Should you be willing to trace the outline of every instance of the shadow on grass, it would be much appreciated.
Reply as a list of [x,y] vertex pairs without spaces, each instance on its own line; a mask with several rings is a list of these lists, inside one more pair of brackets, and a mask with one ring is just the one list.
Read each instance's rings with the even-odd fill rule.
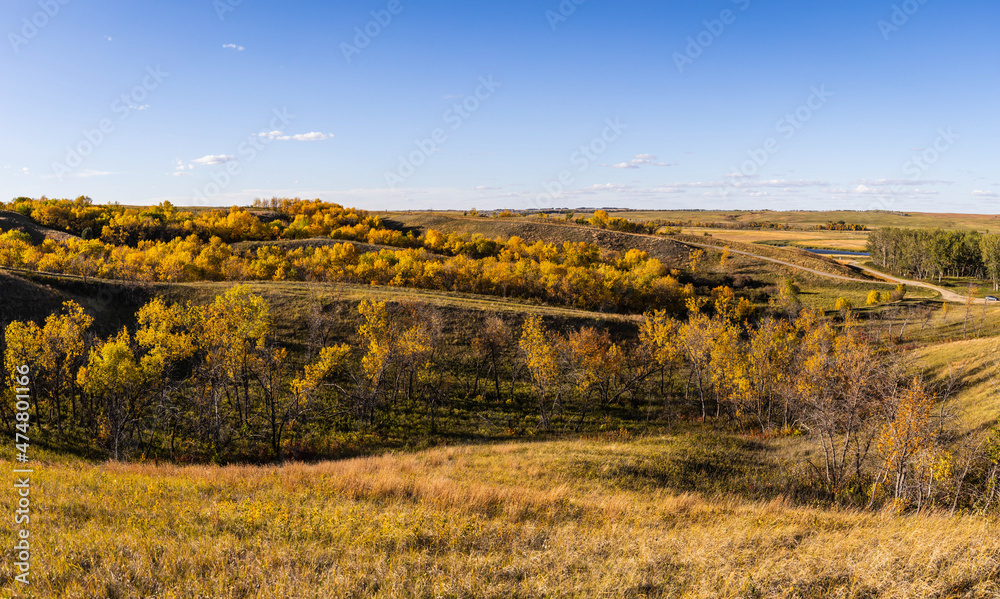
[[667,489],[677,492],[693,492],[706,494],[731,493],[754,498],[773,497],[781,493],[782,486],[777,479],[778,469],[773,448],[763,442],[728,434],[704,431],[697,431],[663,438],[654,444],[637,444],[634,450],[576,458],[572,463],[571,469],[577,476],[595,479],[629,490]]

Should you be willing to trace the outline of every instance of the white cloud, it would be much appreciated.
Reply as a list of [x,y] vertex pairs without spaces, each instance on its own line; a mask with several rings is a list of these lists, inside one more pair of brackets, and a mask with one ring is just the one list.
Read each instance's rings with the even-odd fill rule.
[[242,51],[246,48],[243,46],[230,43],[231,44],[225,44],[222,46],[223,48],[234,49],[238,51]]
[[582,193],[606,191],[621,191],[631,189],[630,185],[606,183],[604,184],[595,184],[581,190]]
[[321,141],[333,138],[334,134],[327,134],[319,132],[311,132],[303,134],[287,135],[280,131],[273,131],[265,133],[261,133],[257,136],[274,140],[289,141]]
[[105,36],[107,41],[110,42],[112,41],[112,37],[110,36]]
[[335,136],[332,134],[326,134],[319,132],[310,132],[305,134],[299,134],[291,136],[291,139],[295,141],[320,141],[330,139]]
[[744,187],[769,187],[792,188],[815,187],[825,187],[830,185],[828,182],[815,180],[786,180],[777,179],[773,180],[757,181],[743,184]]
[[950,185],[954,182],[942,180],[925,180],[885,179],[878,179],[874,180],[861,179],[852,182],[856,184],[868,186],[909,186],[932,185]]
[[972,191],[971,195],[977,197],[981,197],[1000,198],[1000,193],[994,191],[982,190],[976,190]]
[[657,162],[655,155],[647,154],[637,154],[630,161],[609,165],[604,165],[612,168],[625,169],[637,169],[643,166],[672,166],[669,163]]
[[68,175],[72,177],[87,178],[93,177],[113,175],[113,172],[105,171],[101,171],[91,170],[87,169],[87,170],[78,171]]
[[191,162],[201,165],[212,165],[223,164],[237,159],[235,156],[227,155],[207,155],[205,156],[194,160]]

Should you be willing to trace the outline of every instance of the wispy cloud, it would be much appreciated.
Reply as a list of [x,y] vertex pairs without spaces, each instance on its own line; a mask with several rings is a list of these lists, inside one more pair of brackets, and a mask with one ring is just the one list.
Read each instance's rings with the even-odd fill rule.
[[[60,175],[51,174],[42,176],[43,178],[50,179],[54,179],[59,177],[72,178],[88,178],[108,176],[118,174],[118,173],[110,171],[101,171],[90,169],[82,169]],[[26,171],[25,174],[29,174]]]
[[280,131],[270,131],[272,132],[262,133],[257,136],[273,140],[290,141],[321,141],[333,138],[334,134],[330,133],[312,132],[302,134],[288,135]]
[[77,171],[67,176],[85,178],[107,176],[115,174],[114,172],[106,171],[99,171],[95,170],[85,169],[86,170]]
[[774,179],[772,180],[755,181],[739,184],[743,187],[749,188],[764,187],[769,187],[790,189],[795,188],[822,187],[830,186],[830,182],[815,180],[792,180]]
[[869,187],[878,186],[905,186],[950,185],[954,182],[942,180],[888,179],[877,179],[875,180],[861,179],[851,182],[857,185],[864,185]]
[[638,169],[644,166],[671,166],[671,164],[657,161],[656,155],[646,154],[640,154],[634,156],[630,161],[609,165],[604,165],[612,168],[625,169]]
[[1000,198],[1000,193],[994,191],[982,190],[972,190],[971,194],[972,196],[979,197]]
[[631,186],[622,184],[603,183],[605,184],[595,184],[582,189],[577,193],[590,194],[601,192],[620,191],[631,189]]
[[223,48],[232,49],[239,51],[241,51],[245,50],[245,46],[229,43],[231,44],[225,44],[222,46]]
[[201,165],[217,165],[236,160],[236,157],[231,155],[207,155],[192,161],[194,164]]

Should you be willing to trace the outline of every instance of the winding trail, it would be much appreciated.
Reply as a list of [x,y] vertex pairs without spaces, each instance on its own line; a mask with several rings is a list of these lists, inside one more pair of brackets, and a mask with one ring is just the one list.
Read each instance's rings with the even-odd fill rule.
[[[785,266],[802,271],[833,279],[855,282],[879,283],[882,281],[871,281],[827,272],[799,265],[789,262],[764,256],[741,250],[734,249],[730,247],[729,252],[733,254],[739,254],[761,260],[767,261]],[[719,251],[723,248],[717,245],[704,244],[688,241],[675,241],[678,243]]]
[[[874,281],[845,276],[813,269],[785,261],[760,255],[745,251],[729,248],[729,253],[740,254],[757,259],[775,263],[795,269],[828,278],[853,282],[881,284],[904,284],[908,286],[925,288],[939,293],[944,301],[959,303],[963,304],[967,301],[966,297],[944,288],[928,283],[894,277],[862,265],[856,261],[850,262],[851,266],[872,276],[879,280]],[[720,246],[684,241],[679,243],[718,251]],[[974,299],[973,304],[982,304],[987,303],[985,299]]]
[[[849,263],[853,266],[873,276],[892,283],[901,283],[910,286],[920,287],[929,289],[939,293],[944,301],[954,302],[963,304],[967,301],[967,297],[959,294],[947,289],[931,284],[918,281],[903,279],[891,276],[867,267],[863,266],[856,261]],[[982,304],[987,303],[985,299],[973,299],[973,304]]]

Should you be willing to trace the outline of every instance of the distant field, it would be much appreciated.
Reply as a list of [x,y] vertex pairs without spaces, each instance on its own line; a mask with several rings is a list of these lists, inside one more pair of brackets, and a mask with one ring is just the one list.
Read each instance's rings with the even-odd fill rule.
[[867,232],[819,231],[796,231],[711,229],[692,227],[683,227],[684,233],[695,235],[702,235],[706,233],[717,239],[747,243],[754,243],[772,245],[785,245],[799,247],[821,249],[832,249],[848,251],[865,251],[867,240]]
[[[612,215],[639,221],[656,219],[675,220],[693,220],[736,223],[740,222],[763,221],[806,227],[840,221],[865,225],[869,228],[890,226],[919,228],[923,227],[952,229],[963,228],[981,230],[1000,231],[1000,215],[983,215],[944,213],[833,211],[774,211],[689,211],[679,210],[675,211],[608,211]],[[590,213],[580,213],[576,216],[589,216]]]

